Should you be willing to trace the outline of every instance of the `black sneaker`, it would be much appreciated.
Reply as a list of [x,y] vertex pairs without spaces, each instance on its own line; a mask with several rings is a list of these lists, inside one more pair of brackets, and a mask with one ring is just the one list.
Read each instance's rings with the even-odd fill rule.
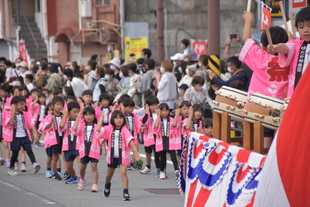
[[57,173],[53,174],[53,175],[52,179],[57,180],[62,180],[61,176]]
[[63,179],[66,180],[67,180],[71,177],[68,171],[66,171],[63,176]]
[[105,197],[109,197],[110,193],[110,189],[105,188],[104,191],[104,193]]
[[123,200],[126,201],[130,201],[130,195],[128,193],[124,193],[123,196]]
[[133,170],[138,170],[138,162],[131,162],[131,164],[130,164]]

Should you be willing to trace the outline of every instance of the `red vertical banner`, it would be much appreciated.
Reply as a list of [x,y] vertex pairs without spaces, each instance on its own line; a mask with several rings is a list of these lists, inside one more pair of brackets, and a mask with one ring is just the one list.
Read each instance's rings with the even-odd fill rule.
[[270,9],[266,8],[265,5],[263,5],[262,10],[261,26],[261,30],[265,30],[265,24],[269,25],[267,26],[270,27],[272,26],[271,16],[271,12]]
[[23,61],[27,62],[27,52],[25,43],[22,39],[19,43],[18,47],[19,51],[19,58],[20,56],[23,60]]
[[199,41],[197,40],[196,42],[196,40],[192,42],[192,47],[191,47],[193,51],[193,52],[197,54],[197,58],[198,60],[199,56],[207,53],[207,41]]
[[307,5],[307,0],[292,0],[292,8],[300,8],[308,6]]

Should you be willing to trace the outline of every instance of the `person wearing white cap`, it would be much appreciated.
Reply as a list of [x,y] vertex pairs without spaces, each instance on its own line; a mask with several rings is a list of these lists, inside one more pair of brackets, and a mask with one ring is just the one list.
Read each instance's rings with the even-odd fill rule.
[[197,69],[196,65],[191,65],[187,67],[186,70],[186,76],[185,74],[181,80],[178,85],[179,87],[183,84],[189,85],[187,86],[190,87],[191,85],[192,80],[195,75],[195,73],[197,70]]
[[27,63],[25,61],[21,61],[23,62],[20,62],[18,69],[17,67],[17,72],[19,76],[23,77],[24,81],[25,80],[25,76],[28,74],[32,74],[31,73],[28,69]]
[[114,58],[108,62],[110,65],[110,69],[114,70],[114,78],[119,79],[117,80],[121,80],[120,76],[119,71],[121,65],[120,63],[120,59],[118,58]]
[[181,67],[184,60],[184,58],[183,54],[179,53],[174,54],[176,55],[170,57],[170,58],[173,62],[174,68],[174,73],[177,79],[177,83],[178,82],[181,80],[182,76],[185,71],[183,71],[182,67]]

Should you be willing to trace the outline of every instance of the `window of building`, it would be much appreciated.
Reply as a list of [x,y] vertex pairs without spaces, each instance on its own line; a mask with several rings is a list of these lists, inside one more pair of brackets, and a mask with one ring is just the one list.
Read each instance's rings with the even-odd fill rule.
[[109,5],[110,4],[110,0],[96,0],[96,5]]

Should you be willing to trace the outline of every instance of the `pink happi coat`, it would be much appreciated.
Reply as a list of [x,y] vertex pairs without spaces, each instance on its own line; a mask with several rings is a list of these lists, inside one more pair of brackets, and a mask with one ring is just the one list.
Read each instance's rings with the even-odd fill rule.
[[[139,133],[140,135],[142,131],[141,129],[142,121],[140,117],[135,113],[133,111],[132,115],[133,113],[134,125],[134,133],[133,135],[134,139],[134,143],[137,144],[138,144],[138,139]],[[125,125],[126,127],[127,129],[127,125]],[[128,130],[130,131],[129,128]]]
[[[101,132],[97,131],[97,124],[94,124],[94,131],[93,135],[90,149],[88,157],[99,159],[100,157],[101,146],[103,141],[102,137],[104,132],[104,131],[102,126],[100,131]],[[72,126],[71,131],[72,134],[77,136],[77,143],[80,147],[79,148],[79,152],[80,158],[87,156],[85,153],[85,147],[84,134],[85,122],[83,119],[79,121],[78,127],[76,131],[75,131]]]
[[10,110],[11,106],[11,101],[13,97],[14,96],[9,96],[11,97],[6,97],[5,100],[4,109],[6,110]]
[[173,131],[174,135],[170,139],[172,143],[175,143],[174,146],[175,149],[173,150],[181,150],[182,148],[182,137],[185,133],[185,128],[186,122],[184,126],[184,118],[182,121],[182,116],[179,116],[177,119],[177,124],[174,128],[173,124],[171,124],[171,131]]
[[[162,131],[161,124],[162,126],[162,121],[160,117],[159,116],[155,122],[159,119],[159,127],[155,127],[155,123],[154,122],[153,130],[153,134],[157,135],[156,136],[155,144],[155,148],[156,152],[162,151],[164,150],[163,145]],[[172,127],[173,119],[172,117],[168,117],[169,119],[170,125],[166,127],[169,127],[169,136],[168,134],[169,142],[169,150],[175,150],[176,148],[176,139],[175,135],[176,131],[174,127]],[[181,141],[182,140],[178,140],[179,144]]]
[[26,104],[28,111],[29,112],[30,112],[35,120],[37,120],[39,113],[40,108],[40,104],[39,103],[35,103],[33,106],[32,102],[33,104],[33,99],[30,95],[26,100]]
[[[100,107],[95,107],[95,111],[96,117],[98,121],[101,119],[102,112],[102,108]],[[112,111],[110,111],[108,119],[108,123],[110,124],[110,118],[112,113],[110,112]]]
[[144,124],[142,124],[142,123],[144,116],[142,117],[140,117],[141,127],[141,131],[145,132],[144,133],[144,146],[148,147],[154,145],[155,145],[155,140],[153,134],[153,128],[155,121],[154,119],[152,124],[151,122],[151,118],[152,114],[150,113],[149,112],[146,123]]
[[[11,111],[3,110],[3,119],[4,123],[3,128],[3,137],[4,141],[11,142],[13,141],[13,137],[14,125],[9,124],[9,122],[11,115]],[[23,113],[25,120],[25,126],[28,137],[32,142],[32,137],[30,131],[30,129],[34,126],[35,122],[35,121],[30,113],[24,111],[20,113]]]
[[[290,66],[290,70],[288,88],[287,97],[291,97],[294,91],[294,87],[296,74],[296,70],[298,62],[300,51],[301,48],[304,42],[304,40],[296,38],[293,40],[291,40],[286,43],[287,46],[289,50],[288,54],[279,53],[279,64],[281,67],[285,67]],[[307,66],[309,63],[305,63],[307,62],[303,63]],[[310,54],[305,54],[308,55]]]
[[[130,143],[134,138],[131,134],[127,127],[123,126],[121,129],[122,143],[122,158],[119,159],[122,159],[122,164],[125,165],[129,165],[130,163],[130,154],[131,148]],[[107,125],[109,126],[104,126],[104,130],[103,139],[109,140],[108,141],[107,163],[111,164],[113,163],[110,163],[111,159],[111,155],[112,137],[112,133],[114,129],[115,128],[111,125]]]
[[261,50],[261,48],[257,45],[253,39],[248,39],[245,43],[241,51],[239,56],[239,60],[246,64],[253,72],[248,90],[248,97],[254,93],[258,93],[266,95],[271,97],[275,97],[282,100],[287,97],[288,83],[289,79],[290,67],[289,65],[285,67],[280,67],[278,61],[278,56],[270,54],[266,51]]
[[38,130],[39,133],[44,134],[44,148],[47,149],[47,148],[52,146],[58,144],[56,134],[56,130],[54,124],[55,123],[52,123],[50,128],[46,128],[49,123],[51,122],[53,115],[51,114],[49,114],[40,122]]
[[[188,120],[188,118],[187,118],[183,120],[183,125],[185,134],[186,134],[191,131],[192,131],[193,123],[191,125],[191,129],[189,130],[186,129],[186,124]],[[201,120],[199,120],[198,123],[198,127],[197,131],[194,131],[200,133],[204,130],[203,129],[202,124],[203,126],[203,124]]]
[[[63,133],[63,140],[62,147],[62,151],[69,151],[69,142],[71,137],[69,137],[69,130],[71,129],[68,129],[69,118],[67,118],[65,124],[64,128],[60,128],[60,125],[58,125],[58,131]],[[75,150],[79,150],[79,141],[77,137],[76,143]],[[72,125],[71,128],[73,127]]]

